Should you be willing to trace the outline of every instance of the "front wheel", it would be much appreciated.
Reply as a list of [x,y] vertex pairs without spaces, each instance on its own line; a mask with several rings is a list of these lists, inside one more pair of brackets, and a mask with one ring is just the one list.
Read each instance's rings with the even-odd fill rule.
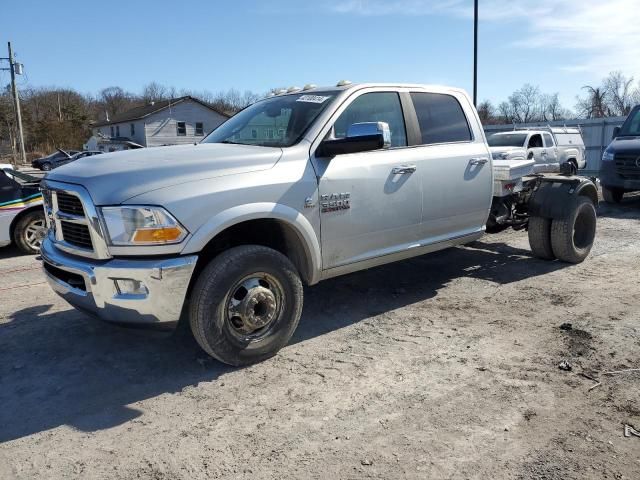
[[234,247],[211,260],[201,273],[193,288],[190,305],[190,325],[196,341],[207,353],[222,362],[235,366],[247,365],[264,360],[274,355],[287,344],[297,327],[301,314],[303,302],[303,290],[300,278],[295,268],[288,258],[273,249],[256,245]]
[[19,250],[26,254],[35,254],[39,252],[42,241],[46,233],[46,223],[43,211],[38,210],[28,213],[19,219],[14,229],[13,235],[15,243]]
[[52,169],[52,165],[49,163],[44,163],[42,166],[42,170],[45,171],[50,171]]
[[603,198],[606,203],[615,204],[620,204],[622,201],[624,195],[624,191],[622,189],[614,187],[607,187],[603,185],[602,188]]

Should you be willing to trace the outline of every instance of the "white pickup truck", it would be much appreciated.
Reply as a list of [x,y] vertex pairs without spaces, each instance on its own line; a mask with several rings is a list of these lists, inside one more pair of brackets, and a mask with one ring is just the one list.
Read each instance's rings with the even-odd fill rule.
[[530,159],[535,160],[534,173],[555,173],[563,171],[575,175],[579,169],[586,168],[585,146],[580,129],[575,128],[559,127],[539,127],[534,129],[519,129],[512,131],[495,133],[488,137],[488,142],[493,158],[497,160],[512,159]]
[[485,233],[510,227],[528,230],[532,252],[539,258],[577,263],[587,258],[595,237],[597,190],[592,181],[582,177],[532,175],[533,160],[492,160],[476,110],[464,90],[439,86],[400,84],[351,84],[342,82],[336,86],[295,89],[259,101],[227,120],[197,145],[150,148],[84,158],[51,171],[42,183],[49,228],[41,250],[44,270],[53,289],[77,308],[111,322],[164,327],[174,326],[181,317],[189,322],[194,336],[204,350],[221,361],[239,366],[271,357],[289,341],[301,318],[304,284],[309,285],[337,276],[475,241]]

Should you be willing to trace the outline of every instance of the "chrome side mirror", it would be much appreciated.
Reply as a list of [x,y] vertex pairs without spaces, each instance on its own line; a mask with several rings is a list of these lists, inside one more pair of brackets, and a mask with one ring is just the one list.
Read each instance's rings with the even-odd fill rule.
[[359,123],[355,123],[350,125],[345,136],[348,138],[365,137],[382,137],[382,146],[378,148],[389,148],[391,144],[391,132],[388,123],[384,122],[363,122]]

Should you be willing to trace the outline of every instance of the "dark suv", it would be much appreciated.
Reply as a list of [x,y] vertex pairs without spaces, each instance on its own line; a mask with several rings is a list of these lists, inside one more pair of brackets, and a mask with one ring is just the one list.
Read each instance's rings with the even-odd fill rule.
[[612,141],[603,154],[600,172],[600,179],[602,187],[604,200],[609,203],[620,203],[625,192],[640,191],[640,104],[632,110],[622,126],[615,129]]

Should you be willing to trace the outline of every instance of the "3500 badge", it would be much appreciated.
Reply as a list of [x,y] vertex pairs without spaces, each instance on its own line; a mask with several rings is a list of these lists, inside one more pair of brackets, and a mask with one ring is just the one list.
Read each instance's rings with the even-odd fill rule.
[[321,212],[323,213],[350,209],[350,193],[336,193],[324,195],[320,195],[320,202]]

